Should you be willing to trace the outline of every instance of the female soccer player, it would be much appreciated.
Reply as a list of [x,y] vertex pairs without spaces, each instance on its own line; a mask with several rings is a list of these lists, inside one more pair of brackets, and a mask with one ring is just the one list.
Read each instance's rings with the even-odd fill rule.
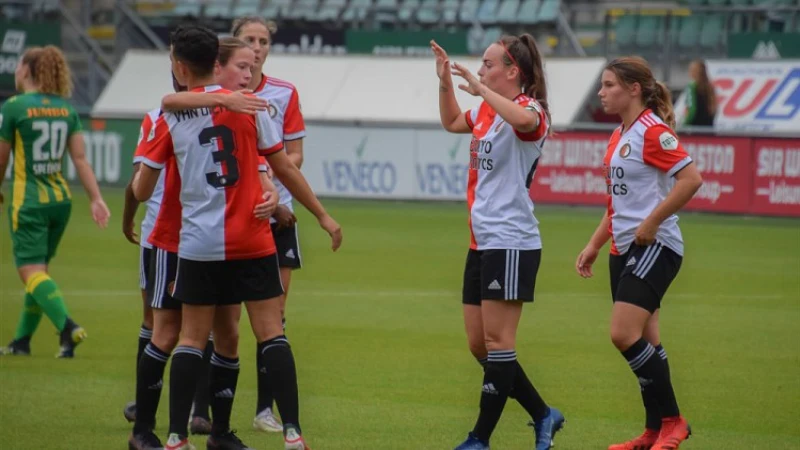
[[[486,49],[477,78],[461,65],[451,63],[444,49],[432,41],[431,45],[436,58],[436,71],[440,80],[439,99],[441,123],[448,132],[472,134],[467,192],[471,238],[464,275],[462,300],[468,344],[473,355],[485,367],[479,417],[473,430],[456,450],[473,450],[488,449],[490,436],[499,420],[508,397],[515,398],[533,418],[537,450],[550,449],[555,433],[563,427],[564,417],[558,409],[548,407],[529,380],[516,358],[516,333],[524,302],[534,301],[534,288],[541,255],[541,241],[533,203],[528,192],[549,128],[550,119],[545,78],[541,57],[533,37],[525,33],[520,36],[506,36]],[[462,113],[456,100],[450,70],[467,81],[458,88],[483,99],[480,106]]]
[[30,354],[30,340],[44,312],[60,333],[60,350],[57,357],[73,358],[75,347],[85,339],[87,333],[69,317],[60,288],[48,274],[48,266],[55,254],[68,222],[71,211],[71,192],[62,174],[64,150],[68,148],[77,173],[90,200],[92,218],[100,228],[106,228],[110,213],[102,197],[91,167],[85,156],[85,146],[79,117],[66,99],[71,95],[71,77],[68,65],[61,51],[55,46],[29,48],[22,57],[15,72],[16,87],[22,94],[10,98],[0,109],[0,183],[2,183],[13,145],[14,157],[9,219],[15,263],[26,291],[24,307],[14,339],[0,354]]
[[[163,174],[159,177],[156,189],[148,201],[148,209],[155,203],[153,223],[148,238],[153,250],[150,275],[147,286],[149,298],[154,310],[155,324],[152,339],[141,356],[137,380],[137,412],[133,432],[128,442],[131,448],[159,447],[160,443],[153,430],[161,389],[161,381],[169,355],[177,343],[181,325],[181,303],[172,296],[170,287],[174,282],[177,270],[179,234],[181,223],[179,192],[180,188],[179,174],[173,160],[167,163]],[[193,434],[211,434],[208,443],[209,448],[218,448],[239,443],[236,436],[227,432],[227,420],[222,417],[215,421],[216,427],[211,426],[208,414],[209,401],[213,406],[218,400],[209,398],[208,360],[213,365],[221,361],[218,354],[215,358],[213,344],[210,340],[203,355],[204,363],[199,372],[190,429]],[[236,38],[223,38],[219,43],[215,81],[233,89],[247,87],[255,54]],[[265,101],[240,94],[201,94],[205,102],[198,102],[197,95],[183,93],[164,98],[163,111],[219,106],[235,112],[247,113],[255,108],[266,109]],[[142,132],[145,137],[137,150],[136,161],[141,162],[149,145],[148,137],[161,112],[158,108],[150,113],[151,119],[145,119]],[[240,313],[240,305],[226,306],[224,313],[235,319],[237,326]],[[265,189],[274,194],[274,188],[264,172],[261,179]],[[277,196],[272,203],[266,202],[258,207],[266,207],[270,213],[277,205]],[[176,91],[186,91],[173,79]]]
[[645,60],[635,57],[624,57],[610,62],[603,71],[601,88],[598,94],[606,112],[620,115],[623,124],[612,133],[604,160],[608,197],[608,209],[586,247],[577,258],[576,269],[581,277],[592,277],[592,266],[605,243],[611,238],[611,246],[609,262],[613,305],[611,323],[611,340],[627,361],[639,382],[646,413],[646,428],[644,434],[628,442],[610,446],[608,450],[676,449],[691,433],[688,423],[680,414],[671,382],[666,353],[661,344],[658,321],[662,298],[681,267],[684,246],[676,213],[689,201],[703,183],[700,174],[673,131],[674,117],[669,90],[656,81]]
[[713,126],[717,105],[716,97],[713,85],[709,79],[706,66],[703,60],[697,58],[689,65],[689,74],[692,80],[687,87],[686,108],[686,112],[683,121],[683,125],[694,126]]
[[[274,23],[257,16],[246,16],[234,21],[231,32],[250,46],[256,52],[256,61],[249,87],[256,95],[269,101],[269,112],[284,143],[287,156],[297,168],[301,168],[303,160],[303,139],[306,133],[296,88],[289,82],[265,75],[262,70],[270,49],[271,37],[278,29]],[[291,194],[284,186],[278,177],[274,181],[280,197],[280,205],[276,210],[271,221],[278,254],[281,278],[285,293],[280,299],[282,312],[285,318],[285,306],[289,291],[292,271],[301,268],[301,256]],[[254,428],[264,431],[279,432],[284,429],[272,412],[273,397],[268,372],[262,367],[257,367],[258,393],[256,413],[253,423]]]

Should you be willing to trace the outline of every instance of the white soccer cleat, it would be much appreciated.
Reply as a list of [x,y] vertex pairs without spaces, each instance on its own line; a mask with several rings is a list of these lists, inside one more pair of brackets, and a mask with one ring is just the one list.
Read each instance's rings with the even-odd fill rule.
[[283,432],[283,427],[281,423],[273,413],[271,408],[266,408],[255,417],[253,421],[253,427],[258,430],[266,432]]
[[284,432],[285,450],[311,450],[305,442],[303,437],[298,433],[297,429],[293,426],[289,425]]
[[171,433],[168,438],[167,442],[164,448],[166,450],[196,450],[196,448],[190,443],[186,437],[182,437],[175,433]]

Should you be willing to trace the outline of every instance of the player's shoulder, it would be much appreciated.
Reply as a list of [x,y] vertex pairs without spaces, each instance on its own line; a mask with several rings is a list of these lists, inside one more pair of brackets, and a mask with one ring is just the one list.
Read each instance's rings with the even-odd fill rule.
[[295,85],[288,81],[271,77],[265,77],[265,81],[261,89],[256,92],[259,96],[265,97],[269,99],[288,99],[297,92]]
[[267,77],[265,87],[268,86],[272,87],[276,89],[280,89],[292,91],[296,91],[296,86],[292,83],[288,81],[279,78],[271,77]]
[[662,119],[652,112],[650,112],[641,116],[637,121],[639,134],[646,145],[656,146],[664,150],[674,150],[678,148],[679,144],[677,134]]

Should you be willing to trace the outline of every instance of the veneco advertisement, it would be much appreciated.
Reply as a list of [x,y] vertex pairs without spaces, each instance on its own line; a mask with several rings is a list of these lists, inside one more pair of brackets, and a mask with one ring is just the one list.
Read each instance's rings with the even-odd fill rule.
[[[436,200],[465,201],[468,169],[470,136],[452,134],[436,129],[353,127],[309,125],[302,171],[317,194],[326,197],[408,200]],[[688,210],[759,215],[800,217],[800,139],[777,139],[686,135],[680,140],[703,175],[704,185],[687,206]],[[603,160],[609,136],[607,132],[557,132],[548,139],[529,192],[537,204],[594,205],[606,205],[606,187],[603,171]],[[132,157],[139,134],[140,121],[83,119],[87,157],[102,186],[124,187],[130,179]],[[66,157],[64,176],[71,182],[78,183],[74,167]],[[10,177],[10,165],[6,177]]]

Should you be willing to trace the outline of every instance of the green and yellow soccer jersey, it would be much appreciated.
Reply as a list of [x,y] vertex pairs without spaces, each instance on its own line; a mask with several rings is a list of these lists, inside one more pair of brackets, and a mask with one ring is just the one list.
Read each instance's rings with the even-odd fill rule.
[[68,102],[59,96],[39,93],[27,93],[11,97],[0,109],[0,139],[11,144],[13,157],[11,192],[11,204],[13,212],[18,212],[21,207],[37,207],[70,201],[71,194],[62,173],[62,162],[69,139],[75,133],[81,131],[81,124],[78,115]]

